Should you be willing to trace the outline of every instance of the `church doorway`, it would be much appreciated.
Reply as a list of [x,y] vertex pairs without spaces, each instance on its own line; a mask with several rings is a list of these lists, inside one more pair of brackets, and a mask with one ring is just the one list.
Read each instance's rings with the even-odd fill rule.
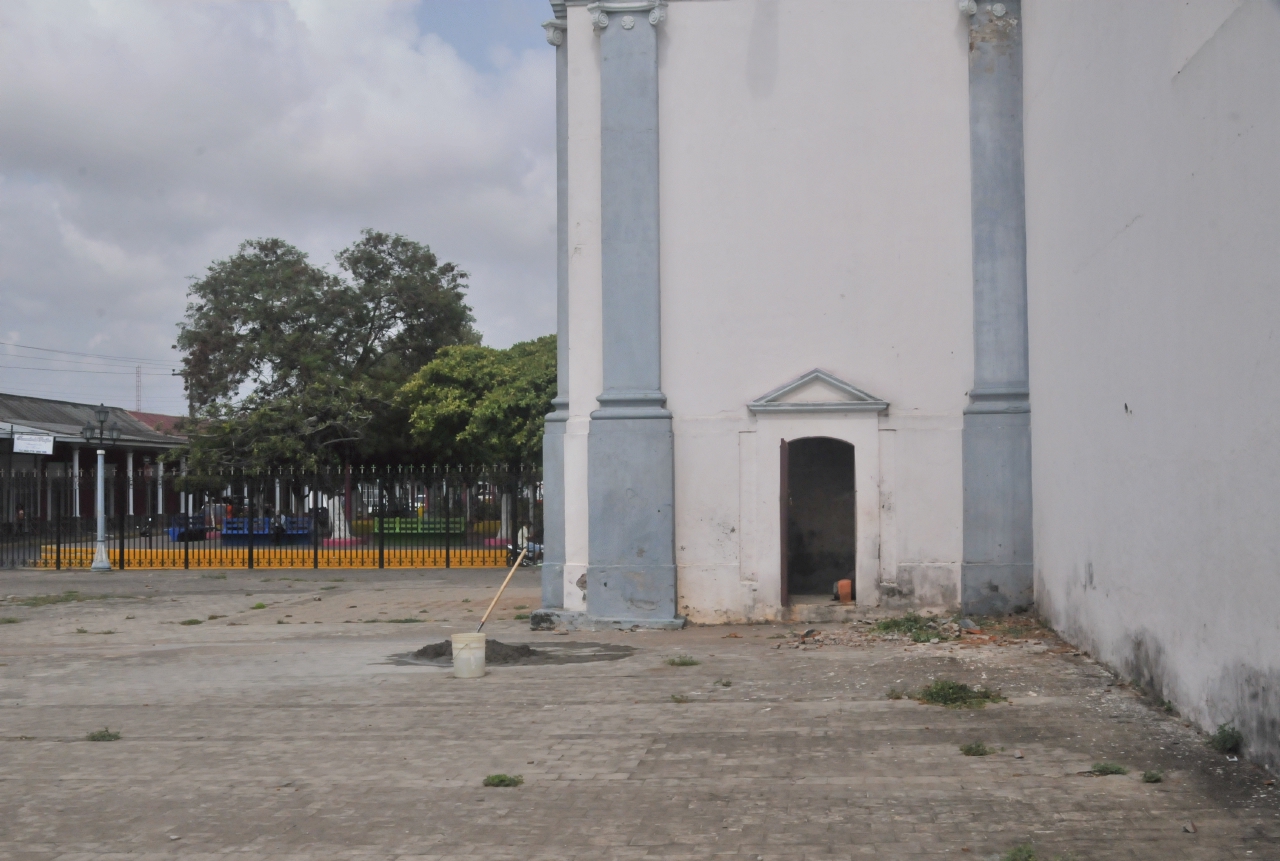
[[782,602],[788,604],[793,596],[832,595],[838,579],[855,579],[856,555],[855,453],[853,444],[832,438],[814,437],[781,442]]

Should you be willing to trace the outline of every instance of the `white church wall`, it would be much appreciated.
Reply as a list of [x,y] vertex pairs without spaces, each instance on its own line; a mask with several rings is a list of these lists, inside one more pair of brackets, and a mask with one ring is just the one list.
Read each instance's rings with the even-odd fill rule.
[[600,48],[585,7],[571,6],[567,11],[568,83],[568,210],[570,320],[569,325],[569,412],[565,440],[565,537],[564,600],[566,610],[585,610],[583,587],[588,557],[587,437],[590,413],[597,408],[596,397],[602,389],[602,339],[600,211]]
[[[950,3],[844,0],[743,0],[725,3],[674,3],[662,28],[660,61],[663,389],[675,418],[677,547],[682,601],[692,612],[751,615],[778,611],[777,438],[766,441],[764,423],[747,414],[747,402],[817,366],[891,403],[890,418],[924,420],[898,448],[895,531],[898,543],[890,590],[948,603],[961,556],[960,417],[972,379],[972,281],[968,158],[967,29]],[[764,507],[747,515],[737,504],[744,484],[738,434],[757,430],[756,497]],[[741,522],[738,548],[723,539],[718,524]],[[879,600],[875,576],[869,586],[859,582],[859,600]],[[872,572],[881,565],[878,532],[872,547]],[[877,488],[864,501],[879,503]],[[878,475],[878,457],[866,467]],[[744,567],[759,579],[743,580]]]
[[1037,603],[1055,627],[1100,659],[1139,681],[1206,729],[1233,722],[1245,733],[1250,755],[1280,767],[1280,449],[1280,402],[1274,397],[1280,374],[1280,174],[1275,163],[1280,141],[1280,5],[1272,0],[1199,0],[1195,3],[1078,1],[1026,3],[1025,58],[1027,205]]

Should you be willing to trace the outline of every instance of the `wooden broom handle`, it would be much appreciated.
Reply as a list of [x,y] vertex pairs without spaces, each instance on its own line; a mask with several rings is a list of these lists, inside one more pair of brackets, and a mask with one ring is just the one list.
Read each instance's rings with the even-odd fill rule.
[[525,556],[527,551],[527,544],[515,562],[481,620],[476,633],[480,633],[483,626],[487,621],[496,604]]

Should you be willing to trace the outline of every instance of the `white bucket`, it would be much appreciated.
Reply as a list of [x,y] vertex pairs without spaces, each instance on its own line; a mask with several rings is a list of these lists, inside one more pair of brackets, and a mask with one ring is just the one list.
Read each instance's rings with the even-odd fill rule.
[[485,675],[485,633],[456,633],[451,636],[454,677],[459,678],[478,678]]

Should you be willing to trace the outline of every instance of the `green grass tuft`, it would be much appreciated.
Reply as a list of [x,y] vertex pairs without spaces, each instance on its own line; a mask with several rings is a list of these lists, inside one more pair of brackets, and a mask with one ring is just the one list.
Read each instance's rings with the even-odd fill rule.
[[716,686],[727,688],[732,686],[732,681],[728,679],[719,679],[712,683]]
[[904,635],[918,643],[926,643],[933,639],[945,640],[951,639],[938,628],[938,620],[921,616],[913,612],[909,612],[903,616],[880,620],[873,626],[873,630],[880,633],[894,633]]
[[701,663],[692,657],[687,655],[681,655],[666,659],[666,663],[671,666],[677,666],[681,667],[688,666],[695,666]]
[[1099,762],[1092,765],[1090,772],[1096,775],[1123,775],[1128,774],[1128,770],[1125,766],[1112,762]]
[[193,618],[180,621],[179,624],[186,626],[199,625],[203,623],[203,620]]
[[101,741],[113,741],[121,739],[121,734],[116,731],[112,731],[108,728],[104,727],[103,729],[90,732],[86,737],[86,740],[98,742]]
[[484,778],[483,785],[487,787],[517,787],[523,784],[524,780],[521,775],[493,774]]
[[1028,843],[1017,846],[1001,857],[1001,861],[1037,861],[1037,857],[1031,844]]
[[266,609],[266,604],[262,602],[259,602],[255,604],[249,609],[253,610],[257,610]]
[[961,746],[959,748],[963,755],[980,757],[992,754],[994,750],[988,747],[983,743],[979,741],[975,741]]
[[200,577],[202,579],[223,580],[227,580],[227,574],[201,574]]
[[1208,738],[1208,745],[1220,753],[1229,754],[1234,754],[1239,752],[1244,743],[1243,735],[1236,727],[1221,723],[1215,733]]
[[526,613],[518,613],[513,617],[515,621],[516,620],[526,620],[530,619],[530,614]]
[[107,600],[115,597],[107,595],[82,595],[77,591],[69,590],[59,594],[35,596],[18,601],[22,606],[37,607],[63,603],[97,600]]
[[690,700],[688,696],[676,694],[672,694],[671,697],[672,702],[679,703],[688,703]]
[[1157,770],[1149,770],[1142,773],[1142,782],[1147,783],[1161,783],[1163,780],[1163,773]]
[[998,691],[993,691],[983,688],[977,688],[950,680],[936,680],[919,693],[920,701],[952,708],[982,708],[989,702],[998,702],[1004,699]]
[[896,688],[891,688],[886,695],[889,700],[902,700],[905,696],[904,692],[899,690]]
[[0,624],[17,624],[23,620],[15,617],[0,617]]

